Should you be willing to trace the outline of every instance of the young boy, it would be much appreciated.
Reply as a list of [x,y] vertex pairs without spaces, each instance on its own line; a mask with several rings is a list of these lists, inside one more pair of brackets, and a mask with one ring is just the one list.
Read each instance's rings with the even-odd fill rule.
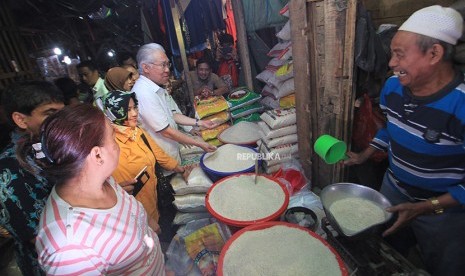
[[[31,81],[12,85],[3,92],[2,99],[6,116],[15,129],[11,134],[11,142],[0,154],[0,226],[7,230],[14,240],[16,260],[23,275],[44,275],[37,261],[37,255],[34,244],[40,214],[53,185],[37,173],[32,173],[25,169],[17,162],[16,155],[19,142],[23,139],[28,139],[32,136],[39,137],[41,123],[50,115],[64,107],[63,95],[53,84],[43,81]],[[33,168],[38,168],[31,157],[28,161],[28,165]]]

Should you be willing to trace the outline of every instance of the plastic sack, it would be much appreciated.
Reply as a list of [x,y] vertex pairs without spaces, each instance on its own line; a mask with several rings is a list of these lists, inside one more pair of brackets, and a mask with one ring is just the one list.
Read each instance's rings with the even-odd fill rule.
[[177,275],[188,275],[192,276],[203,275],[216,275],[216,266],[219,255],[226,241],[231,237],[231,233],[228,227],[212,218],[213,219],[202,219],[189,222],[184,226],[179,228],[177,234],[171,242],[166,253],[167,260],[166,265],[167,269],[172,271]]
[[184,156],[192,154],[200,154],[204,153],[204,150],[201,148],[197,146],[184,144],[180,144],[179,150],[181,156]]
[[186,195],[175,195],[174,198],[173,204],[174,204],[178,211],[185,212],[203,212],[207,211],[205,204],[205,194],[188,194]]
[[295,94],[292,94],[288,95],[279,99],[279,107],[282,108],[291,108],[296,106]]
[[231,111],[231,115],[233,119],[235,119],[249,115],[253,113],[260,112],[263,110],[263,106],[260,104],[256,102],[251,105],[245,106],[241,108]]
[[281,59],[283,55],[287,52],[291,50],[292,42],[290,41],[284,41],[286,42],[281,42],[276,44],[267,54],[270,57],[274,57],[280,59]]
[[294,159],[290,159],[290,160],[281,164],[279,170],[272,175],[275,177],[284,178],[289,182],[291,186],[290,195],[292,195],[305,187],[306,189],[310,189],[310,182],[306,177],[303,168],[298,160]]
[[261,104],[266,107],[270,109],[280,109],[279,100],[274,98],[275,97],[267,96],[265,97],[263,97],[260,101]]
[[201,155],[202,157],[203,153],[198,153],[200,154],[192,154],[181,156],[181,166],[184,166],[198,164],[200,163]]
[[[373,109],[372,104],[370,97],[365,93],[363,97],[363,102],[359,109],[354,116],[354,128],[352,134],[352,143],[357,149],[362,150],[368,147],[370,143],[375,136],[378,130],[383,127],[385,123],[385,119],[381,112]],[[370,158],[372,161],[379,162],[383,160],[387,157],[387,153],[382,151],[377,150]]]
[[253,113],[246,116],[238,118],[234,120],[234,124],[236,124],[243,121],[248,122],[256,122],[261,121],[260,114],[261,113]]
[[260,100],[261,96],[260,94],[255,93],[251,91],[245,87],[241,87],[234,90],[227,96],[227,100],[230,106],[230,111],[232,111],[252,104],[259,100]]
[[228,123],[224,123],[224,124],[218,126],[212,129],[209,129],[201,130],[201,136],[204,141],[206,141],[214,139],[218,136],[219,133],[226,129],[230,126]]
[[262,139],[268,148],[272,148],[283,145],[297,143],[298,138],[297,134],[291,134],[289,135],[283,136],[270,139],[264,138]]
[[210,115],[215,114],[228,109],[229,107],[227,101],[221,96],[213,96],[206,99],[201,99],[197,96],[194,100],[194,107],[200,119],[201,119]]
[[261,121],[262,122],[258,122],[258,124],[261,130],[264,134],[264,138],[269,139],[271,139],[297,133],[297,125],[292,125],[280,128],[274,130],[270,129],[268,125],[265,122]]
[[215,138],[207,141],[206,142],[213,146],[218,147],[224,144],[224,143],[219,140],[220,139]]
[[191,172],[187,178],[187,183],[181,174],[176,174],[171,180],[171,184],[176,195],[199,194],[205,194],[212,185],[212,181],[207,177],[201,168],[198,166],[193,168]]
[[275,73],[276,78],[281,81],[284,81],[293,77],[294,77],[293,64],[294,63],[290,62],[286,64],[285,64],[278,69]]
[[267,111],[261,115],[261,119],[272,129],[277,129],[283,127],[292,125],[296,124],[296,112],[295,108],[291,108],[289,109],[279,109],[271,110]]
[[230,116],[229,112],[225,111],[223,111],[203,118],[203,120],[209,120],[219,125],[220,125],[229,121],[230,120]]
[[280,81],[277,82],[272,84],[269,82],[267,83],[272,85],[270,86],[265,86],[262,90],[262,95],[266,96],[270,96],[276,99],[280,99],[281,98],[295,93],[295,91],[294,78],[290,78],[287,80],[282,82]]
[[291,34],[290,19],[276,35],[279,38],[283,40],[290,40],[291,38]]
[[173,221],[173,224],[178,225],[184,225],[192,221],[206,218],[210,218],[212,217],[210,213],[208,212],[195,212],[189,213],[177,212]]

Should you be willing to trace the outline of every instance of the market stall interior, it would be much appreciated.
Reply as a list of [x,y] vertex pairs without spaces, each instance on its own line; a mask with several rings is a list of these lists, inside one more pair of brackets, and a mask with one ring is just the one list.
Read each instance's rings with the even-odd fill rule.
[[[131,74],[119,68],[129,82],[148,82],[160,89],[153,95],[171,115],[169,128],[175,126],[184,137],[182,141],[168,136],[178,149],[174,158],[183,172],[158,171],[156,178],[168,192],[168,208],[173,216],[168,222],[172,236],[161,242],[167,272],[171,275],[268,275],[287,272],[306,276],[312,261],[319,264],[313,269],[341,275],[433,275],[409,226],[399,239],[381,236],[400,217],[389,210],[400,203],[390,200],[382,189],[383,177],[391,177],[401,191],[406,190],[390,170],[388,153],[378,150],[362,163],[350,162],[367,147],[392,114],[386,117],[385,101],[379,91],[394,72],[401,80],[408,68],[392,68],[390,46],[400,26],[416,11],[434,5],[451,6],[465,16],[465,0],[418,1],[360,0],[335,1],[259,0],[80,0],[9,0],[0,2],[0,89],[2,93],[14,83],[38,79],[53,82],[62,77],[70,78],[77,88],[76,97],[82,102],[94,102],[94,85],[86,83],[77,65],[85,61],[94,62],[103,82],[109,68],[130,66]],[[15,237],[8,233],[9,221],[6,196],[0,208],[0,275],[22,275],[15,262]],[[163,48],[168,59],[162,63],[144,60],[138,53],[140,47],[149,43],[157,49]],[[444,199],[435,190],[420,200],[412,199],[412,203],[424,202],[437,214],[442,214]],[[454,67],[465,69],[465,45],[463,37],[455,46]],[[1,134],[1,150],[7,148],[11,127],[7,127],[6,111],[0,108],[0,127],[9,130]],[[169,81],[160,84],[149,77],[159,69]],[[137,99],[138,90],[133,96],[131,110],[148,104]],[[241,267],[240,258],[254,259],[254,264]],[[271,250],[269,243],[279,239],[280,250]],[[8,180],[0,182],[0,192],[8,190]],[[160,186],[150,194],[161,198]],[[160,148],[168,154],[167,145],[159,143]],[[139,117],[139,126],[145,128],[144,121]],[[127,117],[129,122],[129,107],[124,107]],[[126,132],[125,124],[116,129]],[[9,175],[1,167],[0,174]],[[163,224],[161,231],[169,232]],[[137,132],[127,139],[135,139]]]

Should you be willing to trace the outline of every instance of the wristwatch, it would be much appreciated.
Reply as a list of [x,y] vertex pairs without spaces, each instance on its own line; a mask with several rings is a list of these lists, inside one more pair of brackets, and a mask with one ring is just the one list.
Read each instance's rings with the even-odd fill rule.
[[432,197],[434,198],[430,198],[429,201],[432,205],[433,206],[433,210],[435,214],[442,214],[444,212],[444,208],[441,205],[439,201],[436,197]]
[[199,125],[199,119],[196,118],[195,125],[197,128]]

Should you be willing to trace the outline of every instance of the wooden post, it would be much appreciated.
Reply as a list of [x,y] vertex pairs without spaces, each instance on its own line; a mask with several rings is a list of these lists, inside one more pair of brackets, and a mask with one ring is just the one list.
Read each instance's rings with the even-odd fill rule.
[[187,81],[188,90],[189,94],[189,99],[193,107],[194,98],[194,95],[192,81],[188,74],[189,70],[186,53],[181,27],[179,23],[180,16],[178,10],[175,0],[170,0],[170,3],[173,20],[174,25],[177,39],[179,47],[182,63],[184,76]]
[[353,89],[353,78],[356,8],[356,0],[325,1],[321,0],[308,0],[306,1],[291,1],[289,5],[290,13],[293,54],[299,150],[301,161],[307,176],[311,173],[312,185],[322,187],[331,183],[343,181],[343,167],[338,164],[329,165],[313,152],[313,144],[318,137],[323,134],[329,134],[350,144],[350,132],[352,125]]
[[316,62],[314,52],[308,50],[314,48],[314,40],[309,38],[313,35],[309,31],[307,20],[313,20],[312,14],[307,14],[307,4],[303,1],[290,1],[289,6],[293,57],[300,57],[293,59],[294,73],[295,92],[296,100],[297,124],[297,129],[300,160],[306,175],[310,180],[313,176],[318,174],[312,174],[312,167],[311,156],[313,151],[311,146],[312,144],[312,129],[317,128],[317,120],[313,120],[316,116],[316,110],[311,108],[314,104],[316,93],[310,93],[316,89],[316,76],[309,73],[314,69],[310,69]]
[[243,6],[241,0],[231,0],[235,20],[237,33],[237,40],[239,48],[240,57],[241,63],[241,67],[245,77],[245,81],[246,85],[249,89],[253,91],[253,87],[252,72],[250,62],[248,46],[247,39],[247,34],[245,24],[245,19],[243,11]]

